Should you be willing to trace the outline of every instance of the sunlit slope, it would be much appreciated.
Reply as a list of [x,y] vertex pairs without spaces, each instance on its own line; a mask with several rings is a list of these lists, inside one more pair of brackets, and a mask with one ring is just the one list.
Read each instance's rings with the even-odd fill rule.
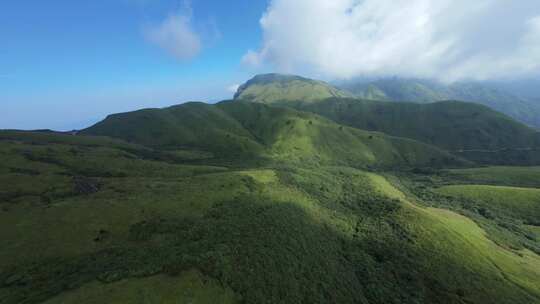
[[528,250],[540,254],[540,239],[536,236],[539,216],[539,194],[537,189],[539,172],[537,167],[486,167],[478,168],[447,170],[429,173],[420,171],[416,174],[401,174],[400,178],[393,177],[392,182],[420,199],[420,205],[447,209],[465,216],[477,223],[488,235],[490,239],[503,248],[510,248],[517,251]]
[[396,138],[379,133],[368,132],[342,126],[316,115],[282,107],[275,107],[257,103],[234,101],[211,105],[199,103],[191,103],[164,109],[156,109],[113,115],[81,133],[83,134],[111,136],[155,148],[172,150],[180,148],[198,149],[211,152],[218,157],[239,160],[241,155],[243,159],[256,158],[279,161],[317,162],[327,164],[347,164],[359,167],[374,166],[419,166],[428,165],[437,166],[462,164],[457,158],[436,148],[412,140]]
[[[515,303],[523,301],[527,303],[537,303],[540,299],[540,256],[526,249],[518,251],[501,247],[489,239],[486,233],[471,220],[466,217],[445,209],[427,208],[422,208],[410,203],[405,195],[391,185],[383,177],[372,175],[371,177],[378,190],[389,196],[400,200],[404,205],[402,217],[411,232],[417,236],[414,248],[426,254],[431,254],[430,258],[423,257],[421,264],[429,269],[426,273],[442,279],[448,284],[454,286],[455,290],[447,290],[447,299],[434,301],[438,303],[452,302],[457,299],[455,292],[464,302],[479,303]],[[487,293],[475,292],[471,290],[484,288],[489,285],[492,289]]]
[[253,78],[240,87],[234,98],[241,100],[249,100],[261,103],[269,104],[281,101],[291,101],[302,100],[306,102],[315,102],[326,98],[335,97],[352,97],[352,94],[346,92],[336,88],[324,82],[305,78],[299,76],[276,74],[266,74],[262,75],[258,75]]
[[480,185],[453,185],[439,188],[438,192],[442,194],[472,200],[487,208],[493,209],[496,213],[520,219],[526,224],[540,226],[540,189],[530,188],[509,187]]

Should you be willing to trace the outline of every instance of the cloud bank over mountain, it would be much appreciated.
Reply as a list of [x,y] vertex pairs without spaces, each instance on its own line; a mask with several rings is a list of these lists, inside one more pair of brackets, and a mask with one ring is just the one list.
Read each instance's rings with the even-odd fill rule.
[[540,73],[540,3],[536,0],[507,1],[503,0],[479,0],[475,1],[461,0],[413,0],[405,1],[383,0],[272,0],[260,21],[264,37],[260,49],[248,51],[242,60],[245,64],[255,66],[269,63],[282,72],[306,73],[331,78],[350,78],[360,76],[382,76],[395,75],[411,77],[428,77],[448,81],[467,79],[481,80],[535,75]]

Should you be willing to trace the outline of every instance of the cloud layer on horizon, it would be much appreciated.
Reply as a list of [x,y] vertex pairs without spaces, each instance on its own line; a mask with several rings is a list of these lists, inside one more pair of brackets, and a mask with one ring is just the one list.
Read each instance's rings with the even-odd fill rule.
[[481,80],[535,75],[540,73],[540,3],[536,0],[507,1],[503,0],[415,0],[405,1],[383,0],[272,0],[260,21],[264,36],[261,48],[257,51],[251,50],[242,58],[245,64],[255,66],[270,64],[282,72],[304,73],[329,78],[345,79],[362,76],[381,76],[396,75],[408,77],[426,77],[449,81],[468,79]]

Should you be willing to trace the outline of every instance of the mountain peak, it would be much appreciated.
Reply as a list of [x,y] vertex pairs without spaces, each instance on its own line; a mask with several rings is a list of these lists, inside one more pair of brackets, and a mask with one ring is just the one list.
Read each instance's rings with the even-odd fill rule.
[[268,73],[266,74],[260,74],[256,75],[251,79],[246,82],[252,84],[257,83],[261,84],[261,83],[284,82],[292,81],[296,80],[312,82],[321,82],[319,81],[303,77],[297,75],[289,74],[272,73]]
[[325,82],[294,75],[271,73],[257,75],[239,87],[239,88],[233,99],[242,100],[246,100],[261,103],[272,103],[292,101],[296,101],[311,102],[332,97],[352,97],[349,93],[336,88]]

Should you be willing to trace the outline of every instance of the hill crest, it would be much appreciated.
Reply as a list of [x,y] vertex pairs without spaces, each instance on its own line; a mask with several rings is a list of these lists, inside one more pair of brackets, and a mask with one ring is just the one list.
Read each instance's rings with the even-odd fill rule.
[[235,100],[245,100],[254,102],[271,104],[276,102],[293,101],[298,101],[313,102],[332,97],[352,97],[352,95],[325,82],[294,75],[289,75],[273,73],[271,74],[265,74],[257,75],[240,86],[234,97]]

